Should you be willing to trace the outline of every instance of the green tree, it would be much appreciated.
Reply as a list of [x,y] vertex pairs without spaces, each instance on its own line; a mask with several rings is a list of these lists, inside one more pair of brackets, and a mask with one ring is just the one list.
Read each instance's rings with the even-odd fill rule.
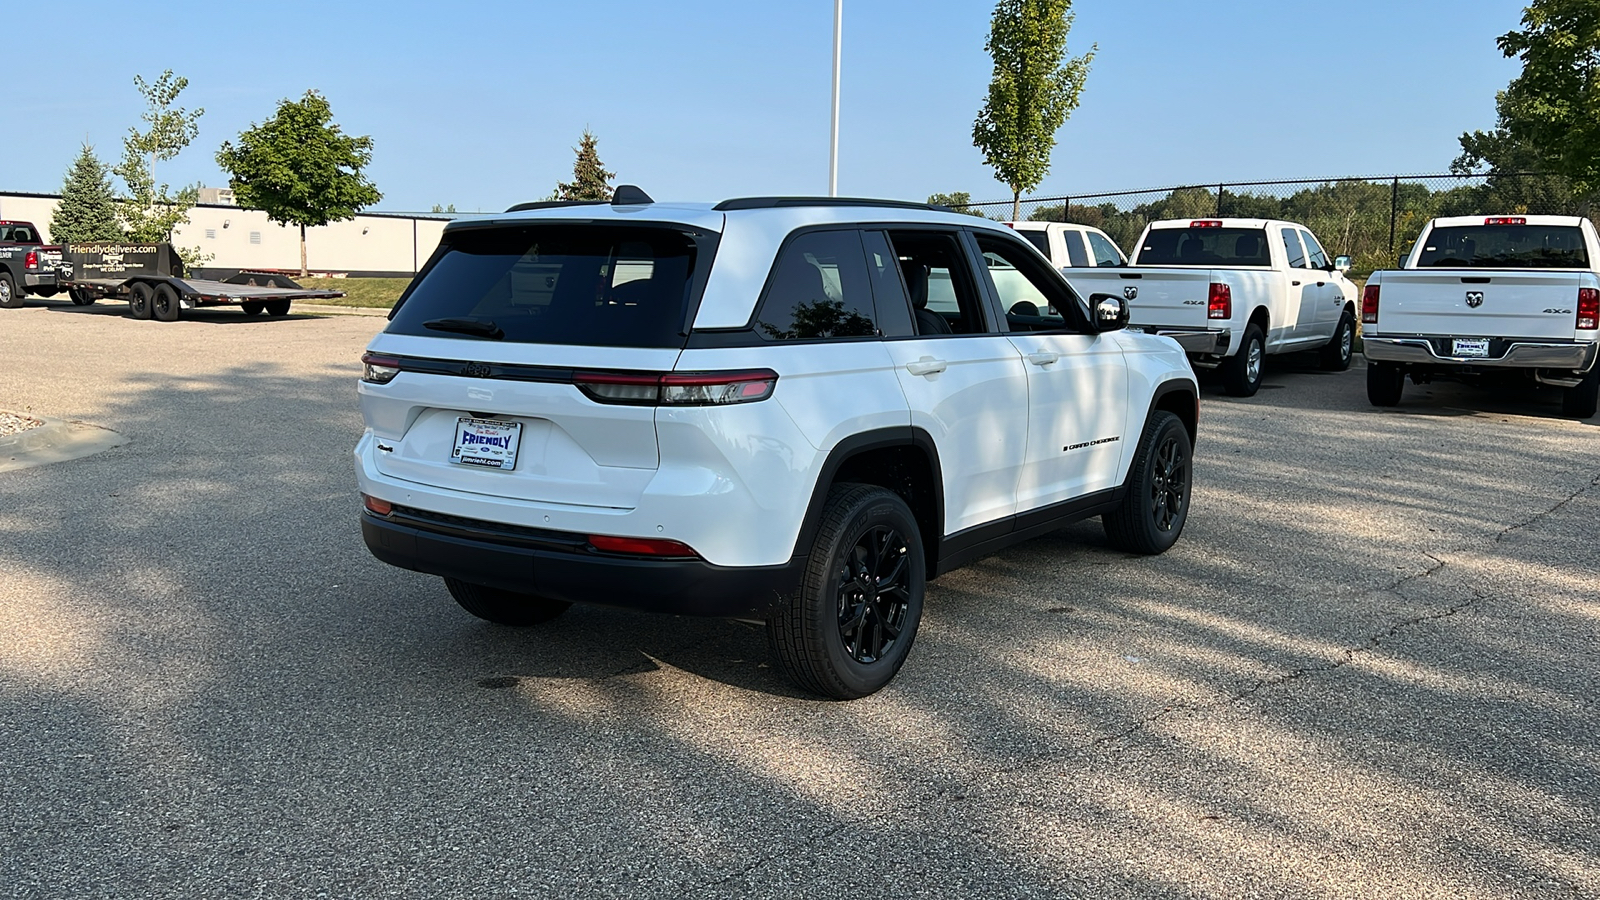
[[597,152],[597,137],[586,128],[580,141],[580,146],[573,149],[576,155],[572,183],[558,182],[554,199],[567,201],[580,200],[592,200],[609,201],[614,193],[609,183],[616,173],[605,170]]
[[1465,133],[1460,138],[1462,153],[1452,166],[1458,172],[1471,171],[1487,163],[1492,172],[1549,171],[1564,177],[1578,196],[1589,200],[1600,187],[1600,3],[1595,0],[1535,0],[1524,10],[1522,31],[1511,31],[1496,40],[1504,56],[1522,60],[1523,72],[1496,96],[1497,122],[1494,130]]
[[1020,195],[1037,187],[1048,172],[1056,133],[1077,106],[1097,45],[1081,57],[1066,57],[1066,41],[1074,19],[1070,0],[999,0],[992,16],[990,34],[985,46],[995,64],[987,98],[974,124],[973,139],[1000,181],[1013,190],[1012,221],[1020,217]]
[[109,170],[98,158],[90,145],[84,144],[79,155],[65,176],[61,199],[55,211],[51,227],[52,239],[58,242],[78,243],[124,240],[124,234],[118,222],[117,202],[109,178]]
[[173,160],[196,137],[203,108],[190,111],[175,105],[178,95],[189,85],[187,80],[168,69],[153,83],[146,82],[140,75],[134,78],[136,88],[147,103],[142,118],[147,127],[144,131],[131,127],[124,141],[123,159],[113,170],[128,187],[128,196],[119,209],[128,237],[135,242],[170,241],[173,228],[188,221],[188,212],[198,200],[198,190],[190,186],[172,194],[169,185],[156,181],[156,163]]
[[944,206],[954,211],[988,219],[988,215],[981,210],[972,207],[972,200],[969,192],[959,191],[948,193],[937,193],[929,195],[926,201],[929,205]]
[[446,206],[442,206],[438,204],[434,204],[431,209],[431,212],[436,214],[443,213],[449,213],[453,214],[457,212],[457,210],[453,203]]
[[299,101],[282,99],[273,118],[240,133],[238,146],[226,141],[216,155],[217,164],[230,175],[230,185],[240,206],[264,211],[273,222],[300,227],[301,277],[307,274],[306,228],[353,218],[360,210],[381,200],[382,195],[361,172],[372,160],[372,138],[347,135],[332,121],[331,104],[318,92],[310,89]]

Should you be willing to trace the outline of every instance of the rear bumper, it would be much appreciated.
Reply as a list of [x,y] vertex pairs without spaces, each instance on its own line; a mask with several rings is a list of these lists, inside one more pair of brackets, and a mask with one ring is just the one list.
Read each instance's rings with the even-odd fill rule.
[[1217,356],[1226,354],[1231,344],[1231,331],[1224,329],[1191,329],[1154,326],[1133,326],[1133,330],[1141,330],[1147,333],[1172,338],[1188,354]]
[[1489,357],[1460,357],[1448,355],[1453,337],[1415,337],[1391,338],[1363,337],[1363,353],[1371,361],[1412,364],[1533,369],[1545,368],[1586,372],[1593,368],[1600,354],[1600,342],[1563,343],[1491,339]]
[[801,558],[774,567],[721,567],[696,559],[653,559],[596,553],[581,536],[517,528],[398,509],[386,518],[364,511],[361,515],[362,534],[371,553],[379,560],[406,569],[565,601],[698,616],[765,618],[798,587],[805,560]]
[[58,284],[58,277],[56,272],[24,273],[22,281],[24,287],[31,291],[42,288],[55,289]]

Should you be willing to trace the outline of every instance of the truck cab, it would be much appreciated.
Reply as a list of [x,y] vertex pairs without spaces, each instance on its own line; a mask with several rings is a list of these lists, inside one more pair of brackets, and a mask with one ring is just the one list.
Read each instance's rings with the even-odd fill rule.
[[1037,248],[1056,268],[1077,267],[1112,267],[1126,265],[1127,256],[1111,237],[1097,228],[1079,224],[1032,221],[1017,221],[1005,223]]
[[26,295],[30,293],[48,297],[58,293],[58,271],[61,264],[61,247],[44,245],[41,233],[32,223],[19,221],[0,221],[0,307],[13,308],[21,306]]

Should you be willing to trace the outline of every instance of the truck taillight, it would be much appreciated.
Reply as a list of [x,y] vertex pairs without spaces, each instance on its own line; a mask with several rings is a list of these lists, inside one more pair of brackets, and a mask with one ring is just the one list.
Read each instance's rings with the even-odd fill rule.
[[39,256],[36,251],[29,251],[25,253],[24,264],[25,268],[30,269],[34,269],[38,268]]
[[1225,283],[1214,282],[1209,285],[1208,300],[1208,319],[1228,319],[1232,317],[1231,287]]
[[1600,289],[1590,288],[1579,288],[1576,327],[1583,330],[1593,330],[1600,329]]
[[638,373],[577,373],[572,381],[589,399],[602,403],[628,405],[711,406],[761,401],[772,395],[779,375],[771,369],[722,372],[646,374]]
[[1364,287],[1362,303],[1362,323],[1367,324],[1377,324],[1378,316],[1380,296],[1380,285],[1370,284]]

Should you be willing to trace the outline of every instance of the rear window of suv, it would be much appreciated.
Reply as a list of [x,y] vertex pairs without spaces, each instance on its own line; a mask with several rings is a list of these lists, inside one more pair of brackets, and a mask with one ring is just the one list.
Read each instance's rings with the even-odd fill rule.
[[1416,263],[1418,268],[1588,268],[1589,263],[1581,230],[1576,226],[1532,225],[1472,225],[1434,228],[1429,234]]
[[1169,266],[1267,266],[1271,264],[1265,230],[1256,228],[1201,227],[1197,228],[1162,228],[1149,230],[1138,253],[1137,265]]
[[395,310],[388,333],[544,344],[670,348],[683,346],[690,287],[697,266],[709,266],[709,247],[703,253],[691,236],[670,227],[611,226],[582,223],[552,223],[547,225],[469,229],[447,233],[438,255]]

